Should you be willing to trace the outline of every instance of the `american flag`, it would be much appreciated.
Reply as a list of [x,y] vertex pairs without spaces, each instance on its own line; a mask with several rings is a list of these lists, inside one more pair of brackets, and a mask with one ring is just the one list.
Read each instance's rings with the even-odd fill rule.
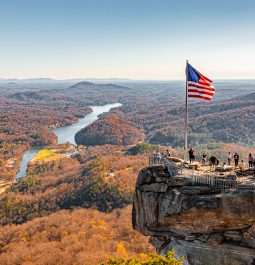
[[187,67],[186,71],[187,75],[187,79],[188,97],[191,98],[199,98],[207,100],[211,100],[215,92],[215,87],[210,83],[214,82],[203,75],[194,68],[188,63],[187,62]]

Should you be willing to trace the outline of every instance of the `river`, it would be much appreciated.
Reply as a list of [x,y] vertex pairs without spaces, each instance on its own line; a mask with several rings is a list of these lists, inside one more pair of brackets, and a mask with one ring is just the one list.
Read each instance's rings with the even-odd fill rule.
[[[113,108],[119,107],[122,105],[119,103],[115,103],[113,104],[109,104],[102,106],[91,106],[92,111],[93,112],[78,120],[80,121],[71,125],[65,126],[58,128],[52,130],[52,131],[58,138],[58,144],[62,144],[68,142],[74,144],[75,144],[75,140],[74,138],[76,133],[85,127],[97,120],[99,115],[103,113],[108,112]],[[45,147],[43,146],[35,146],[37,147],[32,147],[24,153],[20,163],[20,167],[19,172],[18,172],[16,177],[19,178],[24,177],[26,174],[27,166],[29,161],[36,156],[37,153]]]

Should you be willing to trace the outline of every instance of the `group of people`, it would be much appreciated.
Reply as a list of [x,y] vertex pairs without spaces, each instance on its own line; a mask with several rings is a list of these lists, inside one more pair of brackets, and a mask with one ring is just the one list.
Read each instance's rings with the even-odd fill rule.
[[[246,169],[245,168],[245,163],[242,159],[239,163],[240,157],[239,155],[236,151],[232,156],[231,152],[228,152],[227,157],[227,162],[223,162],[223,169],[226,170],[227,166],[231,166],[232,160],[233,157],[235,169],[239,167],[242,170]],[[157,152],[155,151],[153,152],[153,156],[154,162],[161,163],[162,156],[163,157],[171,157],[171,153],[167,148],[166,153],[158,151]],[[208,159],[211,170],[215,170],[216,166],[220,165],[219,164],[219,159],[215,156],[213,155]],[[190,148],[188,152],[189,156],[189,160],[190,164],[194,163],[196,160],[197,154],[195,149]],[[248,161],[249,169],[251,169],[255,170],[255,156],[253,156],[250,152],[248,156]],[[207,157],[206,153],[203,153],[201,159],[201,163],[203,168],[206,164]]]
[[155,150],[153,153],[153,158],[155,162],[160,164],[162,157],[171,157],[171,154],[169,150],[167,148],[166,153],[158,151],[156,152]]
[[[209,163],[211,170],[215,170],[216,166],[220,165],[219,164],[219,160],[216,156],[212,155],[209,159]],[[207,156],[206,153],[203,153],[202,156],[202,166],[205,166]]]
[[[235,152],[234,157],[233,155],[235,167],[238,167],[239,161],[239,156],[237,152]],[[231,152],[228,152],[228,157],[227,158],[228,164],[230,167],[232,159],[232,155]],[[241,163],[243,161],[242,159]]]
[[[234,159],[234,164],[236,169],[239,166],[243,171],[244,167],[244,160],[241,160],[240,165],[239,162],[239,156],[237,152],[236,151],[233,157]],[[250,152],[248,156],[248,161],[249,169],[253,169],[255,166],[255,159],[254,159],[252,154]],[[228,163],[229,167],[231,165],[232,157],[232,156],[231,152],[228,152]]]
[[[241,167],[239,168],[242,170],[244,170],[245,165],[244,160],[241,160],[240,164],[239,162],[240,158],[238,153],[236,151],[233,156],[234,164],[235,168]],[[209,158],[209,165],[211,166],[211,170],[215,170],[215,167],[219,165],[219,161],[218,158],[213,155]],[[248,161],[249,169],[254,169],[255,167],[255,155],[253,158],[253,156],[250,152],[248,156]],[[194,149],[190,148],[188,152],[189,154],[189,159],[190,163],[193,163],[195,160],[196,162],[196,152]],[[226,169],[228,163],[228,166],[231,166],[232,160],[232,156],[231,152],[228,152],[227,159],[227,164],[225,161],[223,164],[223,168]],[[201,162],[202,166],[205,166],[207,157],[206,153],[203,153],[202,155]]]

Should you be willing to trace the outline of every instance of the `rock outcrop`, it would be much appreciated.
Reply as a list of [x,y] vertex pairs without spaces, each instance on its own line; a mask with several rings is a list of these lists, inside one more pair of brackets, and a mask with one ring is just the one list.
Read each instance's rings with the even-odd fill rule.
[[165,166],[151,166],[143,169],[139,174],[134,195],[133,217],[133,228],[145,235],[151,236],[150,241],[156,248],[159,253],[166,254],[170,249],[174,248],[178,257],[185,256],[185,265],[250,265],[255,264],[255,191],[229,191],[224,193],[220,190],[205,186],[197,186],[193,183],[191,178],[183,176],[171,176]]

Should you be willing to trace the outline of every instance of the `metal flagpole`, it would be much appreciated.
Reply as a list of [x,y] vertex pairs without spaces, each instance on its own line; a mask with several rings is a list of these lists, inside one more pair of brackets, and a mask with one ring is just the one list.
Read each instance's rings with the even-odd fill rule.
[[184,153],[185,151],[184,157],[185,163],[187,160],[188,144],[188,60],[186,60],[186,92],[185,109],[185,127],[184,144]]

